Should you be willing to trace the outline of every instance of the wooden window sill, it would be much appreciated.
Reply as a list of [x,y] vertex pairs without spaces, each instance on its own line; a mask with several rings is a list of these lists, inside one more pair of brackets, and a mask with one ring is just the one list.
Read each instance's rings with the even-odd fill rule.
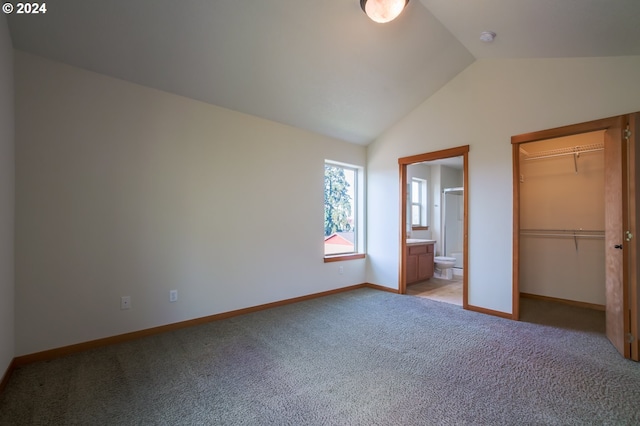
[[430,228],[427,226],[412,226],[412,228],[410,228],[414,231],[421,230],[427,230]]
[[335,255],[325,256],[324,259],[324,263],[352,260],[361,259],[365,258],[365,254],[363,253],[353,253],[351,254],[347,254]]

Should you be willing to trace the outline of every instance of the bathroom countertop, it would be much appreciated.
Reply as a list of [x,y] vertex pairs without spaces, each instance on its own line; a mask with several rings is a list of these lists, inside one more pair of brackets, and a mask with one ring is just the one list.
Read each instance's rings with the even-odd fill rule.
[[408,238],[410,239],[406,239],[406,245],[409,246],[421,245],[434,244],[436,243],[436,240],[424,239],[414,239]]

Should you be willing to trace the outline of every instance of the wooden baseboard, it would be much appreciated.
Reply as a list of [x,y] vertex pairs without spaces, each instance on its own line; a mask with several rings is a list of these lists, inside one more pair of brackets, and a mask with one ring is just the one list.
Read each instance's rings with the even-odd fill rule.
[[399,290],[397,289],[387,287],[379,285],[367,283],[366,283],[362,286],[369,288],[382,291],[390,292],[395,294],[399,294]]
[[[369,283],[363,283],[346,287],[255,306],[165,325],[81,343],[16,357],[11,362],[0,383],[0,393],[4,390],[12,373],[15,368],[28,364],[41,361],[45,361],[72,354],[96,348],[115,344],[188,327],[268,309],[349,291],[361,288],[366,288],[398,294],[400,290]],[[465,309],[481,313],[509,319],[514,319],[511,314],[470,305],[466,305]],[[543,296],[528,295],[523,293],[523,297],[551,299]],[[554,299],[556,301],[562,299]]]
[[251,307],[217,314],[165,325],[118,335],[94,340],[16,357],[11,364],[13,368],[36,362],[49,360],[68,355],[96,348],[128,341],[192,326],[203,324],[232,317],[290,304],[362,288],[372,288],[381,290],[394,291],[385,287],[365,283],[298,297]]
[[11,376],[16,366],[16,361],[14,357],[10,363],[0,382],[0,394],[3,394],[2,393],[6,387]]
[[521,291],[520,295],[521,297],[552,302],[558,303],[585,308],[602,311],[606,311],[606,307],[603,305],[564,299],[527,293],[522,293]]
[[503,312],[480,307],[472,305],[467,305],[463,308],[465,309],[476,312],[508,319],[517,320],[513,314]]

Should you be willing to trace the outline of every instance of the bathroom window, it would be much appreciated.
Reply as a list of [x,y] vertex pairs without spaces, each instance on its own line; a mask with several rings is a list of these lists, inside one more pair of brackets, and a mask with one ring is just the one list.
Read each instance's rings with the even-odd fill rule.
[[360,246],[359,242],[360,234],[359,218],[362,214],[361,208],[362,202],[360,187],[363,174],[362,168],[335,162],[326,161],[324,167],[324,249],[325,261],[342,260],[349,258],[363,258],[364,254],[358,253]]
[[411,207],[411,223],[412,229],[428,229],[427,218],[427,181],[424,179],[416,178],[412,178],[410,191]]

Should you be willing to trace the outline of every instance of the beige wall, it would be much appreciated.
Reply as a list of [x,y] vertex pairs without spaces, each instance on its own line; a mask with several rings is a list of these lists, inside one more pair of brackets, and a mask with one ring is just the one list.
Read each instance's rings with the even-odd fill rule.
[[398,158],[463,145],[470,145],[469,160],[469,203],[469,302],[473,305],[507,313],[512,313],[512,205],[513,201],[511,136],[640,110],[640,85],[636,84],[640,71],[640,56],[630,57],[491,60],[478,60],[380,137],[368,147],[368,184],[371,189],[368,199],[368,248],[367,281],[397,289],[398,271],[398,244],[399,226],[397,205],[388,200],[398,199]]
[[[364,167],[366,148],[64,65],[16,51],[16,219],[16,356],[180,321],[362,283],[365,277],[365,260],[323,264],[323,174],[325,158]],[[132,310],[120,310],[120,296],[132,296]],[[169,289],[179,290],[179,302],[169,303]]]
[[[528,160],[523,154],[520,161],[521,180],[520,187],[520,225],[523,230],[534,230],[538,235],[524,233],[520,240],[520,288],[521,292],[596,304],[605,305],[605,261],[604,238],[577,238],[540,236],[538,230],[581,230],[604,231],[604,151],[582,153],[575,161],[572,155]],[[591,133],[520,145],[530,154],[549,150],[604,143],[604,131]]]
[[8,28],[5,17],[0,14],[0,378],[2,377],[14,356],[14,189],[14,101],[13,66],[13,52]]

